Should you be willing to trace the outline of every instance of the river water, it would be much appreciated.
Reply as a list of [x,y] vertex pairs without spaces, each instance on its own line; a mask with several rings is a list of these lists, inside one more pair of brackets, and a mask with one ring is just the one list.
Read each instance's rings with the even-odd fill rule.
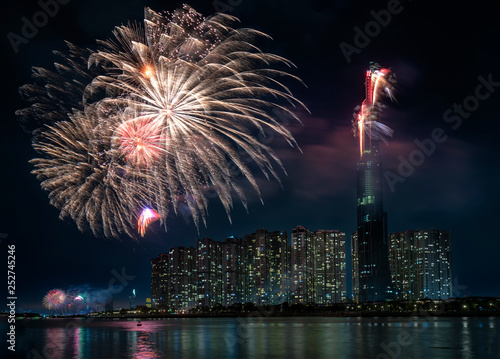
[[[250,318],[191,318],[142,320],[142,326],[137,326],[137,320],[109,319],[63,319],[21,320],[16,323],[16,352],[8,351],[5,339],[1,345],[1,358],[87,358],[91,359],[136,358],[211,358],[215,359],[258,358],[314,359],[325,358],[374,358],[378,359],[413,358],[500,358],[500,317],[460,317],[456,318],[438,317],[412,319],[408,318],[381,318],[294,317],[284,318],[255,316]],[[7,333],[7,322],[2,320],[0,332]]]

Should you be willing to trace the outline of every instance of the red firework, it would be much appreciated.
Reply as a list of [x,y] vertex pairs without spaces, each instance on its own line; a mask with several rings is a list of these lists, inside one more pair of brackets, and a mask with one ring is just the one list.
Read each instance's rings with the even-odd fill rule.
[[47,309],[51,310],[55,310],[63,308],[65,305],[67,300],[67,296],[65,292],[59,289],[54,289],[50,291],[49,291],[47,295],[43,298],[43,304]]
[[128,161],[134,165],[150,167],[153,162],[159,158],[163,152],[163,138],[161,128],[153,120],[146,118],[138,118],[126,122],[119,127],[117,131],[117,136],[121,151],[126,157]]
[[141,236],[144,237],[147,228],[149,224],[161,218],[161,216],[153,209],[149,208],[145,208],[142,212],[138,220],[138,231]]

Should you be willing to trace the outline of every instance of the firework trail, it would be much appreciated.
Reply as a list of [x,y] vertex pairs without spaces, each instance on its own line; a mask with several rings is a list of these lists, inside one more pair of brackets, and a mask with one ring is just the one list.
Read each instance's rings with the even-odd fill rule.
[[160,219],[160,215],[154,210],[149,208],[145,208],[142,212],[138,220],[138,228],[139,234],[143,237],[144,237],[146,230],[150,223],[151,223],[159,219]]
[[370,68],[366,73],[365,80],[366,96],[361,106],[357,106],[353,115],[353,131],[355,136],[359,136],[360,157],[362,157],[363,153],[366,148],[371,148],[371,140],[382,140],[387,143],[387,137],[392,137],[393,131],[392,129],[378,121],[378,115],[383,107],[380,101],[384,96],[388,96],[392,101],[395,82],[395,75],[389,69],[383,68],[378,64],[374,63],[370,63]]
[[86,292],[79,291],[70,289],[66,292],[68,295],[68,300],[65,309],[68,314],[86,312],[89,305],[93,305],[94,304],[88,301],[88,296]]
[[84,118],[71,116],[71,121],[62,121],[47,127],[35,136],[34,148],[45,157],[31,160],[35,167],[34,173],[42,183],[42,187],[49,192],[50,203],[60,209],[60,219],[72,218],[82,232],[90,227],[96,236],[102,229],[106,237],[117,236],[124,230],[130,235],[134,235],[134,230],[129,224],[140,211],[135,204],[152,201],[147,184],[147,173],[136,171],[117,156],[113,156],[116,151],[110,148],[108,130],[103,128],[90,117]]
[[55,64],[57,72],[34,67],[35,84],[22,86],[21,93],[33,105],[17,112],[24,127],[34,133],[33,146],[41,156],[32,160],[43,189],[48,191],[51,204],[59,209],[61,218],[74,220],[81,231],[91,230],[95,236],[118,237],[123,233],[135,238],[137,229],[142,236],[147,225],[141,226],[141,213],[146,208],[153,209],[166,229],[166,219],[171,209],[176,212],[183,201],[190,210],[197,226],[201,218],[205,224],[208,201],[205,192],[208,187],[216,191],[228,215],[233,205],[234,193],[246,208],[245,194],[230,168],[235,165],[260,196],[257,181],[240,154],[245,153],[255,162],[266,177],[279,180],[275,167],[283,169],[281,162],[269,147],[258,141],[255,133],[271,130],[283,136],[292,147],[297,144],[289,131],[272,116],[273,109],[280,109],[298,120],[291,108],[302,105],[280,79],[300,79],[274,66],[294,66],[287,60],[271,53],[264,53],[252,43],[256,38],[268,36],[253,29],[234,29],[230,26],[238,19],[223,13],[206,18],[185,4],[183,8],[163,15],[146,8],[144,24],[131,24],[115,27],[113,39],[98,42],[98,51],[82,50],[70,44],[68,55],[61,54],[63,62]]
[[59,310],[63,308],[67,303],[68,297],[65,292],[59,289],[54,289],[50,291],[45,296],[43,299],[43,304],[47,309],[52,310]]

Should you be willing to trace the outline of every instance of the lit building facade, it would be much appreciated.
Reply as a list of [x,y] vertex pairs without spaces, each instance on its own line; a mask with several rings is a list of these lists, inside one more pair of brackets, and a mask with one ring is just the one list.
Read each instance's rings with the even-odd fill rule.
[[171,309],[195,307],[196,303],[197,283],[196,256],[196,252],[194,248],[177,247],[172,249],[167,253],[162,254],[158,257],[152,260],[152,283],[151,306]]
[[358,237],[358,233],[354,232],[351,236],[351,267],[352,289],[352,299],[357,302],[359,302],[359,270]]
[[416,242],[420,250],[419,263],[419,270],[423,277],[422,282],[422,294],[423,298],[438,299],[447,299],[452,297],[453,290],[452,285],[452,262],[451,239],[451,234],[449,231],[431,230],[421,230],[416,235]]
[[344,302],[347,298],[346,285],[346,266],[345,233],[332,230],[320,230],[313,232],[299,225],[292,231],[290,299],[292,303],[305,303],[328,304]]
[[359,282],[356,301],[379,301],[388,300],[393,298],[388,256],[387,229],[387,215],[383,210],[382,167],[378,145],[379,141],[373,141],[370,147],[365,148],[364,153],[357,165],[357,244],[356,251],[358,268],[355,268]]
[[245,235],[243,245],[247,250],[246,261],[249,279],[247,283],[248,288],[247,295],[245,299],[249,302],[253,302],[259,304],[278,304],[286,300],[287,295],[286,288],[287,275],[286,271],[287,265],[287,259],[288,237],[287,232],[281,231],[270,232],[264,229],[260,229],[249,235]]
[[315,303],[320,304],[327,304],[340,303],[346,301],[347,297],[346,286],[346,261],[345,238],[345,233],[333,230],[319,230],[315,232],[315,279]]
[[288,236],[287,232],[281,231],[267,232],[266,247],[267,267],[265,301],[262,303],[271,304],[279,304],[288,300],[288,276],[287,269],[289,260],[287,256],[288,250]]
[[391,275],[394,286],[396,298],[402,300],[415,300],[427,298],[432,299],[447,299],[453,297],[452,278],[452,264],[451,235],[450,231],[434,230],[420,230],[416,231],[408,231],[401,233],[392,233],[390,237],[390,257]]
[[175,309],[180,308],[190,308],[196,305],[194,298],[197,291],[196,260],[196,252],[194,248],[177,247],[170,250],[168,293],[168,306]]
[[173,310],[187,309],[199,306],[229,305],[250,302],[261,305],[274,305],[289,301],[293,303],[309,303],[328,304],[346,301],[346,273],[345,234],[338,231],[324,230],[312,232],[302,226],[293,230],[292,241],[293,245],[289,248],[287,231],[270,232],[264,229],[258,230],[251,234],[245,235],[243,239],[231,236],[220,242],[206,238],[198,240],[195,248],[176,247],[152,260],[151,295],[152,307]]
[[308,229],[298,225],[292,232],[291,243],[291,279],[290,298],[292,303],[313,303],[315,300],[315,256],[314,252],[315,240],[314,234]]
[[245,289],[245,272],[246,264],[245,255],[246,251],[242,240],[234,236],[230,236],[222,243],[222,258],[223,280],[223,302],[227,305],[231,305],[237,303],[243,303],[246,301],[244,287]]
[[156,258],[152,259],[152,272],[151,285],[152,289],[151,291],[152,307],[158,308],[159,307],[167,307],[168,292],[167,288],[168,284],[169,276],[168,270],[169,266],[170,257],[169,253],[163,253]]
[[390,235],[389,256],[392,282],[394,287],[395,299],[402,300],[416,300],[421,298],[422,284],[419,279],[418,270],[418,257],[419,251],[415,239],[415,231],[407,231],[402,233],[393,233]]
[[221,304],[224,302],[224,293],[223,291],[224,285],[222,263],[223,254],[222,249],[223,249],[222,242],[217,242],[207,238],[197,240],[196,254],[197,266],[197,297],[198,295],[197,305],[202,306],[212,306],[218,303]]

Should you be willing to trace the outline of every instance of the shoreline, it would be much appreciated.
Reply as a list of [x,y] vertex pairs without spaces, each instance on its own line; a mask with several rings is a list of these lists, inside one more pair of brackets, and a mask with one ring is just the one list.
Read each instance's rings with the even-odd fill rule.
[[[112,320],[115,319],[165,319],[204,318],[237,318],[256,317],[282,318],[305,317],[326,317],[349,318],[376,318],[380,317],[387,318],[398,318],[413,317],[426,318],[431,317],[435,318],[446,317],[500,317],[500,311],[470,312],[447,312],[443,313],[423,311],[419,312],[364,312],[366,313],[354,312],[324,313],[278,313],[254,311],[249,313],[195,313],[175,314],[153,315],[87,315],[55,316],[48,317],[40,319],[77,319],[75,318]],[[35,319],[28,317],[22,318],[16,318],[21,320],[26,319]]]

